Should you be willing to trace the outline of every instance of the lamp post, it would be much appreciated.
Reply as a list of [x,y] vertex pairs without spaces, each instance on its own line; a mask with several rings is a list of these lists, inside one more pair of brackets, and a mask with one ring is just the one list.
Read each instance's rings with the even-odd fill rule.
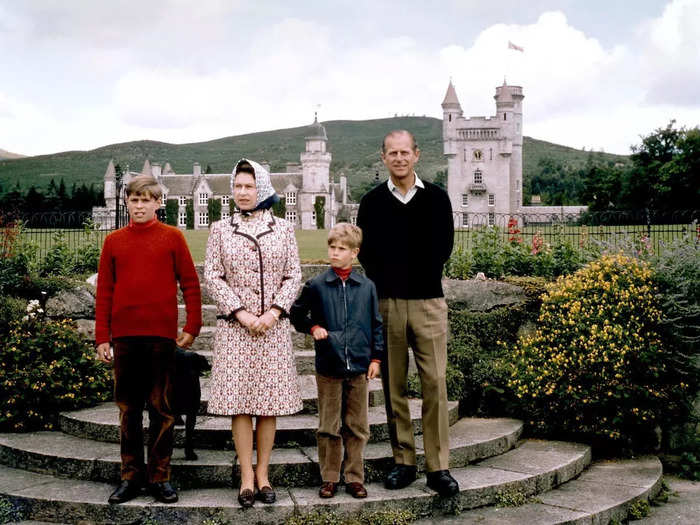
[[115,169],[115,189],[116,193],[115,206],[115,229],[120,229],[120,209],[121,191],[123,179],[123,175],[122,170],[118,163]]

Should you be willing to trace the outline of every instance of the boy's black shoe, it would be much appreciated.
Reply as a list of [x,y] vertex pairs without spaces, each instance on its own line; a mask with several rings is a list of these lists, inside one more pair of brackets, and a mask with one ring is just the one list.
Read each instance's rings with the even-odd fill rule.
[[178,501],[178,496],[175,490],[169,482],[167,481],[163,482],[153,483],[149,485],[149,491],[154,498],[159,501],[163,503],[174,503]]
[[450,475],[449,470],[439,470],[441,471],[429,472],[426,474],[428,487],[436,491],[440,496],[447,497],[455,495],[459,492],[459,486],[456,480]]
[[385,486],[387,489],[394,490],[404,488],[416,480],[417,474],[417,467],[413,465],[408,465],[396,464],[387,476],[385,482]]
[[131,500],[140,495],[142,486],[139,482],[132,480],[122,480],[121,484],[118,487],[108,498],[108,504],[120,504]]

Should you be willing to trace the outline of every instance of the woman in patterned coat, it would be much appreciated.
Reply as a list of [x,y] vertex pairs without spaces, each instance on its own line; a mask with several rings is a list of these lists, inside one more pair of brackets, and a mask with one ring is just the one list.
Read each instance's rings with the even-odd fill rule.
[[[232,176],[232,191],[237,210],[230,220],[222,220],[212,224],[207,246],[204,278],[209,294],[217,304],[217,326],[208,411],[215,414],[232,416],[232,432],[241,472],[241,484],[238,500],[243,507],[252,506],[255,498],[268,504],[276,500],[268,478],[268,467],[276,429],[276,416],[293,414],[303,409],[290,334],[290,326],[287,314],[297,295],[301,279],[301,272],[293,225],[271,214],[270,208],[278,198],[270,182],[269,173],[256,162],[244,159],[237,163]],[[252,416],[256,417],[255,434],[257,457],[255,471],[252,464],[253,446]]]

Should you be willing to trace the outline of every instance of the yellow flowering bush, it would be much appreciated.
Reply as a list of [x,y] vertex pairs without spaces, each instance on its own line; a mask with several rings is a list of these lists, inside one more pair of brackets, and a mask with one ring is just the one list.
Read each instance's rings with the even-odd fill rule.
[[31,301],[23,318],[10,322],[9,333],[5,334],[0,342],[0,398],[3,402],[0,412],[0,431],[24,431],[55,428],[58,413],[63,410],[71,410],[96,404],[109,398],[111,387],[110,370],[96,361],[92,344],[79,334],[73,322],[69,320],[56,321],[44,318],[38,301]]
[[661,329],[662,314],[651,268],[642,261],[618,254],[604,256],[571,275],[559,278],[544,294],[535,333],[519,339],[509,359],[509,387],[518,400],[535,432],[589,439],[598,444],[626,450],[646,448],[654,442],[654,429],[684,418],[688,414],[687,389],[682,373],[674,364],[674,356],[665,344]]

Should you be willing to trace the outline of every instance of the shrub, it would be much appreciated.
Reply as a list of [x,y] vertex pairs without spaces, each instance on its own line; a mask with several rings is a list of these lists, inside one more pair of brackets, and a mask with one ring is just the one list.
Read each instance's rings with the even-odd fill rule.
[[470,252],[459,244],[454,250],[444,267],[444,273],[447,278],[465,280],[469,278],[472,273],[472,261]]
[[654,428],[685,419],[689,411],[688,385],[683,379],[684,372],[664,343],[661,333],[661,310],[650,267],[644,263],[620,254],[615,256],[604,256],[570,276],[558,279],[544,295],[536,333],[519,339],[509,359],[510,379],[509,384],[537,432],[569,436],[575,433],[578,439],[591,439],[595,444],[622,450],[646,448],[655,443]]
[[26,431],[36,429],[51,429],[56,425],[58,412],[89,406],[108,399],[111,387],[110,370],[94,360],[94,348],[78,331],[71,320],[56,321],[43,318],[38,301],[31,301],[24,318],[18,322],[12,322],[8,336],[0,344],[0,396],[4,401],[0,417],[0,431]]
[[59,275],[63,276],[68,275],[73,271],[73,255],[65,239],[65,234],[59,231],[53,234],[52,239],[52,245],[41,263],[40,270],[40,275],[44,277],[51,275]]

